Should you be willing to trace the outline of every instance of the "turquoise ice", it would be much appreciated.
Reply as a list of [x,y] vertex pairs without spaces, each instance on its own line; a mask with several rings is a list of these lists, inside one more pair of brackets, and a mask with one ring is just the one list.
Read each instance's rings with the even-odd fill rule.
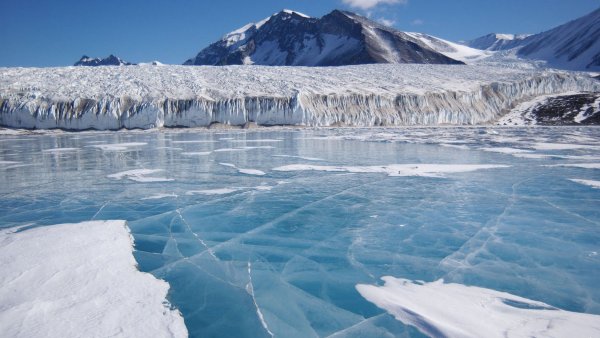
[[347,337],[422,336],[415,328],[405,325],[357,293],[356,284],[381,285],[383,276],[432,282],[442,278],[447,282],[476,286],[509,293],[569,311],[600,314],[600,162],[600,134],[598,128],[447,128],[355,129],[228,131],[179,130],[26,134],[0,136],[0,227],[24,226],[33,227],[90,220],[127,220],[135,241],[135,255],[140,269],[170,282],[170,302],[182,312],[191,337]]

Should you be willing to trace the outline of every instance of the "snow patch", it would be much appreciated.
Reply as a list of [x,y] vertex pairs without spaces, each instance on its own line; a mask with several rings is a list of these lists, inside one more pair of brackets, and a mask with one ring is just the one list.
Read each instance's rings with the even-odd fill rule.
[[260,170],[254,169],[250,169],[238,168],[238,171],[243,174],[251,175],[262,176],[266,174],[265,172]]
[[197,194],[206,195],[223,195],[232,193],[237,191],[240,189],[230,188],[220,188],[218,189],[197,190],[195,190],[186,192],[186,195],[193,195]]
[[0,160],[0,165],[9,165],[18,164],[22,162],[14,161],[8,161]]
[[566,164],[561,164],[547,165],[544,166],[548,167],[572,167],[590,169],[600,169],[600,163],[568,163]]
[[474,337],[500,338],[513,337],[600,337],[600,316],[591,314],[577,313],[557,309],[544,303],[494,290],[458,284],[446,284],[441,280],[429,283],[416,282],[387,276],[382,278],[386,285],[380,286],[359,284],[355,287],[363,297],[386,311],[405,324],[414,326],[427,335],[434,337],[458,337],[463,338]]
[[210,151],[206,151],[208,152],[182,152],[181,155],[188,156],[206,156],[211,154],[212,152]]
[[0,335],[4,337],[111,337],[116,335],[126,337],[187,337],[187,330],[179,311],[170,309],[166,300],[169,284],[146,273],[142,273],[136,269],[136,262],[132,254],[133,246],[125,221],[94,221],[75,224],[61,224],[15,232],[13,228],[0,230],[0,278],[2,306],[0,310]]
[[148,143],[140,142],[132,142],[128,143],[123,143],[107,144],[103,144],[91,145],[91,147],[97,148],[102,150],[105,151],[124,151],[129,149],[130,148],[143,146],[147,144]]
[[177,198],[178,196],[177,194],[173,193],[168,194],[164,193],[160,194],[156,194],[148,197],[142,198],[142,200],[152,200],[168,198]]
[[484,151],[491,152],[492,152],[515,155],[514,154],[530,153],[533,151],[529,150],[519,149],[515,148],[503,147],[499,147],[495,148],[481,148],[479,149]]
[[273,155],[271,156],[276,157],[293,158],[300,159],[310,161],[324,161],[324,160],[320,158],[310,157],[299,156],[291,155]]
[[188,140],[184,141],[171,141],[172,144],[195,144],[212,143],[216,143],[219,141],[209,140]]
[[409,36],[423,43],[430,48],[455,60],[458,60],[467,63],[473,63],[487,58],[493,55],[494,52],[477,49],[455,43],[422,33],[410,32],[404,32]]
[[[549,105],[552,100],[585,94],[584,92],[571,91],[567,91],[563,93],[543,95],[522,102],[512,109],[505,115],[498,119],[495,123],[497,125],[511,125],[520,126],[535,125],[539,124],[538,119],[534,112],[542,107]],[[600,96],[591,104],[586,104],[580,107],[576,116],[572,118],[572,123],[581,123],[592,115],[600,106]],[[563,116],[558,115],[556,118],[566,118],[570,111],[564,107],[563,112]],[[565,121],[567,122],[571,122],[570,118]]]
[[317,171],[336,172],[359,173],[384,173],[390,176],[412,176],[435,177],[443,177],[444,174],[468,172],[485,169],[505,168],[510,166],[506,165],[456,164],[393,164],[382,166],[325,166],[305,164],[293,164],[274,168],[275,171]]
[[273,149],[276,147],[270,146],[245,146],[247,147],[229,148],[223,148],[215,149],[214,152],[231,152],[244,151],[256,149]]
[[[228,138],[226,139],[233,143],[266,143],[281,142],[284,140],[280,139],[263,139],[249,140],[245,140],[241,139],[241,140],[230,138]],[[225,140],[225,138],[220,139],[223,140]]]
[[311,17],[307,15],[300,12],[287,9],[284,9],[282,12],[289,14],[295,14],[302,17],[307,18],[311,18]]
[[600,149],[600,146],[596,146],[580,144],[574,144],[554,143],[537,143],[531,146],[537,150],[565,150],[586,149]]
[[577,179],[569,179],[574,182],[592,187],[598,189],[600,189],[600,181],[593,180]]
[[48,153],[57,153],[68,152],[72,152],[80,150],[80,148],[53,148],[51,149],[44,149],[43,152]]
[[257,169],[238,168],[236,165],[229,163],[219,163],[220,165],[230,167],[237,170],[238,172],[243,174],[250,175],[262,176],[266,174],[265,172]]
[[173,179],[162,177],[149,177],[147,176],[155,173],[165,171],[162,169],[133,169],[135,170],[130,170],[117,173],[109,175],[106,177],[120,180],[126,178],[133,181],[146,183],[151,182],[164,182],[173,181]]

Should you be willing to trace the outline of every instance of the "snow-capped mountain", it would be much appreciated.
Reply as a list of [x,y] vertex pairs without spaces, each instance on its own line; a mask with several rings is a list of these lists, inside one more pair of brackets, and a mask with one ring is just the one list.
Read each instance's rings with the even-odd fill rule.
[[435,51],[453,59],[461,61],[465,63],[470,63],[481,60],[493,55],[493,52],[480,50],[480,49],[473,48],[449,41],[433,36],[422,33],[412,32],[405,32],[405,34],[419,41]]
[[468,41],[464,44],[470,47],[482,50],[494,51],[511,49],[513,48],[522,46],[524,41],[528,37],[532,35],[528,34],[522,34],[518,35],[514,34],[508,34],[492,33],[487,35]]
[[600,70],[600,8],[587,15],[547,31],[538,34],[530,35],[490,34],[467,42],[466,45],[475,48],[493,51],[506,50],[515,48],[517,56],[528,59],[546,61],[547,65],[551,67],[572,70],[596,71]]
[[578,70],[600,70],[600,8],[585,16],[572,21],[548,31],[531,36],[525,40],[526,45],[518,51],[518,55],[526,58],[544,60],[548,62],[548,65],[559,68]]
[[103,59],[97,58],[92,58],[85,55],[77,62],[73,66],[120,66],[135,65],[125,61],[111,54],[107,57]]
[[410,35],[385,26],[353,13],[335,10],[321,18],[312,18],[294,11],[284,10],[256,23],[249,24],[226,35],[220,40],[203,49],[197,56],[186,61],[184,65],[232,65],[239,64],[314,66],[329,66],[383,63],[457,64],[463,63],[438,52],[422,41]]

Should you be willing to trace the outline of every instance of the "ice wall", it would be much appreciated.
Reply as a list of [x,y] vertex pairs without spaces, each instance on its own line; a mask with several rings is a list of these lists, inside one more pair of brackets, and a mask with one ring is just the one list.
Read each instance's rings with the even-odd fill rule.
[[[0,69],[6,77],[0,84],[0,125],[19,128],[57,128],[78,130],[89,129],[114,130],[123,128],[200,127],[217,123],[242,126],[250,121],[260,125],[348,126],[379,126],[465,124],[483,124],[497,119],[518,103],[542,95],[572,91],[600,91],[600,82],[576,73],[545,71],[494,69],[482,66],[457,66],[372,65],[312,70],[304,68],[294,69],[287,67],[225,67],[226,71],[203,67],[185,73],[178,67],[126,67],[135,69],[130,71],[101,69],[95,74],[68,67],[55,69],[59,76],[46,69],[21,69],[21,78],[18,70]],[[165,73],[165,68],[172,69],[172,73]]]

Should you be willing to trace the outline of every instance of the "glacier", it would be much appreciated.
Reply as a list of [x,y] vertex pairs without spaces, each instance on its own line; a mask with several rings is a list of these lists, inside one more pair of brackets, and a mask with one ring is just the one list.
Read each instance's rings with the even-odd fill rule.
[[[88,222],[125,220],[134,240],[133,255],[139,269],[169,283],[167,301],[182,314],[189,337],[420,337],[436,331],[448,336],[502,336],[506,332],[539,332],[540,325],[555,323],[546,336],[563,338],[565,329],[573,336],[597,336],[600,318],[600,211],[600,135],[598,127],[411,126],[366,128],[268,128],[245,130],[156,129],[152,130],[82,131],[0,129],[0,232],[22,229],[18,234],[44,241],[43,231],[53,231],[52,244],[78,243],[78,255],[66,254],[84,263],[104,262],[105,272],[126,264],[131,275],[140,275],[132,265],[130,240],[120,221],[119,243],[125,243],[129,259],[110,259],[114,253],[93,255],[97,260],[83,258],[84,249],[113,248],[109,229],[83,226]],[[40,279],[31,274],[1,285],[19,285],[23,291],[40,284],[55,285],[51,277]],[[38,251],[1,246],[0,259],[23,258]],[[42,270],[61,253],[44,244],[44,255],[34,260]],[[14,315],[15,320],[0,320],[0,336],[10,336],[22,316]],[[166,283],[160,282],[161,292],[149,292],[153,299],[165,300]],[[143,317],[145,312],[137,308],[126,319]],[[518,331],[509,331],[515,322],[527,324]],[[80,224],[78,232],[62,225]],[[14,269],[7,269],[1,274],[17,276]],[[48,322],[57,317],[49,307]],[[1,287],[0,293],[11,294],[11,288]],[[146,290],[131,283],[135,293]],[[498,319],[484,326],[490,315]]]
[[452,124],[457,125],[485,124],[495,121],[521,102],[543,95],[577,91],[600,91],[600,83],[585,74],[535,68],[525,65],[512,67],[488,65],[369,65],[319,68],[242,66],[209,67],[162,66],[30,68],[0,68],[0,125],[11,128],[86,130],[146,129],[168,127],[209,127],[214,124],[236,126],[252,125],[333,126],[387,126]]

